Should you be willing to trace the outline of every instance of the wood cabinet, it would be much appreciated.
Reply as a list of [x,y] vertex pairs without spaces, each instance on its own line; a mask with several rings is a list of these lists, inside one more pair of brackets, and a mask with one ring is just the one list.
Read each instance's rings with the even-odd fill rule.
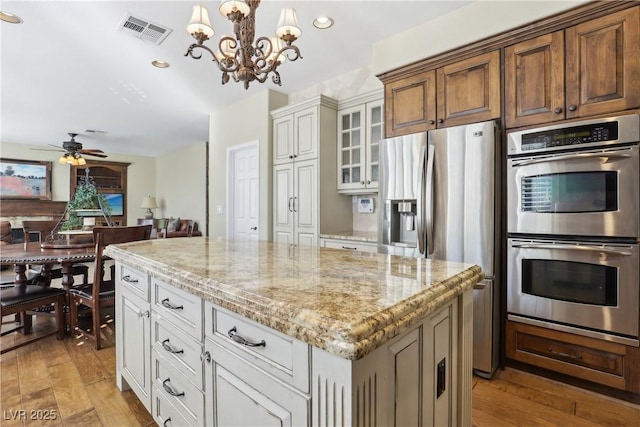
[[512,45],[505,48],[505,120],[507,128],[541,124],[566,119],[612,113],[640,107],[640,6],[624,10]]
[[501,104],[500,51],[496,50],[443,66],[436,69],[423,71],[417,74],[396,80],[385,84],[385,117],[387,137],[397,136],[439,128],[489,120],[501,117]]
[[274,156],[273,177],[274,241],[289,244],[318,245],[318,234],[323,230],[333,231],[350,228],[352,213],[350,199],[339,195],[336,189],[336,114],[337,102],[322,95],[299,104],[272,111],[273,123]]
[[507,321],[506,336],[506,354],[507,358],[526,363],[610,387],[635,393],[640,393],[640,348],[625,345],[511,321]]
[[384,119],[383,100],[383,94],[380,90],[340,102],[338,113],[337,156],[338,189],[341,193],[350,194],[376,192],[378,188],[379,172],[379,143],[383,136]]
[[126,225],[127,209],[127,169],[130,163],[98,161],[87,161],[86,165],[78,166],[71,166],[70,181],[70,197],[74,196],[76,187],[80,184],[82,179],[86,176],[86,170],[89,169],[89,175],[93,180],[99,192],[108,195],[107,197],[112,200],[114,210],[111,215],[114,221],[119,225]]

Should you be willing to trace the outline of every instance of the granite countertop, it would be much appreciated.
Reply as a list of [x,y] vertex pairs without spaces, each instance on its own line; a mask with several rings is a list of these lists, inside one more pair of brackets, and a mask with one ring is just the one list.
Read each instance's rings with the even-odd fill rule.
[[359,359],[416,323],[474,285],[484,277],[477,265],[303,246],[292,247],[267,241],[249,242],[235,242],[204,237],[161,239],[107,246],[105,253],[115,259],[211,302],[300,340],[347,359]]
[[319,235],[320,238],[333,239],[345,240],[366,242],[377,243],[378,239],[377,232],[357,231],[352,230],[350,231],[339,232],[329,233],[323,233]]

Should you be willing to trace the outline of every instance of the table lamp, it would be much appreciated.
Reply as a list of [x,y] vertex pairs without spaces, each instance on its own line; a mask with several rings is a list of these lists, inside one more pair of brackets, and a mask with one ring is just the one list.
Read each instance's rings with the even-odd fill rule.
[[155,197],[148,196],[143,199],[142,203],[141,208],[146,208],[146,211],[144,215],[145,219],[151,219],[153,218],[153,214],[152,209],[158,208]]

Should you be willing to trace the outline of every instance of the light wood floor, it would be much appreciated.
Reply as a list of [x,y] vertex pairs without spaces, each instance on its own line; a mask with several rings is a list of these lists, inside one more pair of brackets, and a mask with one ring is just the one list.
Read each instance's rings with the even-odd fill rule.
[[[113,322],[103,327],[103,334],[107,339],[106,347],[97,352],[81,339],[68,338],[59,342],[52,336],[0,356],[1,389],[0,394],[0,426],[100,426],[111,427],[154,426],[154,421],[131,391],[120,393],[115,384],[115,344]],[[640,406],[616,400],[513,369],[498,371],[491,381],[473,377],[473,427],[523,426],[640,426]],[[42,333],[53,328],[52,319],[38,315],[34,320],[35,333]],[[12,333],[0,339],[0,347],[5,347],[22,336]],[[42,414],[55,412],[55,420],[29,420],[32,414],[37,418],[38,411]],[[25,410],[26,420],[14,419],[19,410]]]

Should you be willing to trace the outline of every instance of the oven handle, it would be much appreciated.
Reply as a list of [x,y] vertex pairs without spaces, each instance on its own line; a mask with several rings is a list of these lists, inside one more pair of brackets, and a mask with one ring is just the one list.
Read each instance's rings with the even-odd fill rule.
[[539,158],[530,159],[518,161],[513,161],[513,167],[524,166],[538,163],[559,161],[568,160],[578,160],[596,158],[628,158],[633,157],[631,153],[608,151],[610,152],[584,153],[580,153],[552,156],[547,156]]
[[626,256],[630,256],[633,254],[631,252],[620,250],[603,248],[598,246],[584,245],[555,244],[540,243],[531,243],[527,244],[513,244],[510,246],[514,248],[533,249],[540,249],[573,250],[581,251],[600,252],[609,254]]

